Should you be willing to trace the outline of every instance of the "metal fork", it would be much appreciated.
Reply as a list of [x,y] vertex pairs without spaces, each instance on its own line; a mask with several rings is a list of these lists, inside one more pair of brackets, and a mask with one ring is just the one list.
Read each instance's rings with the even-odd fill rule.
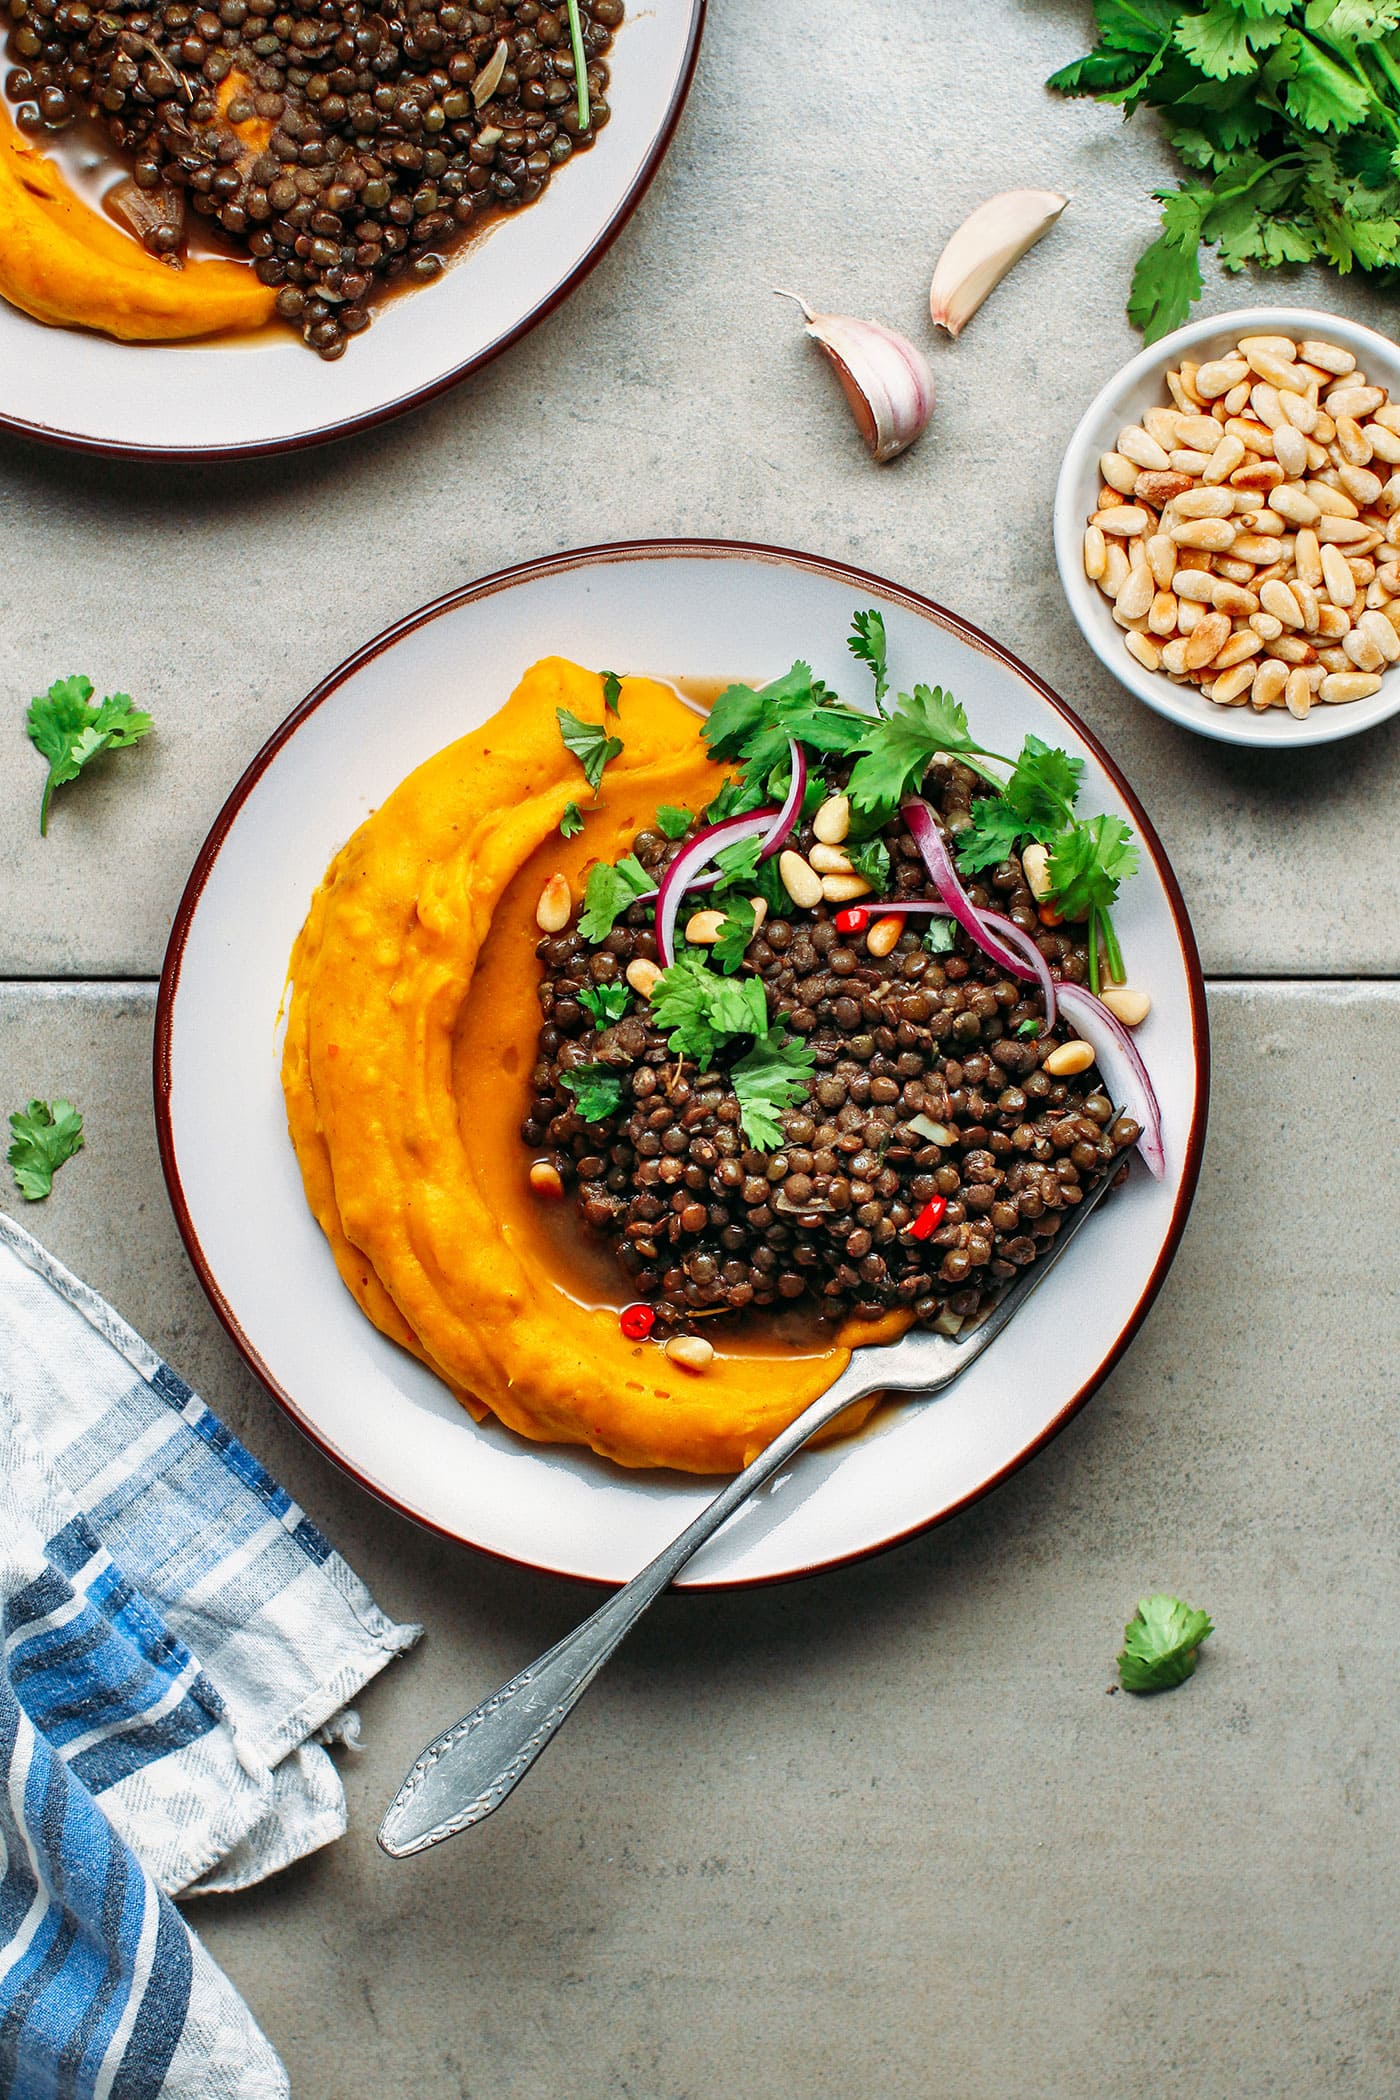
[[817,1433],[854,1402],[881,1390],[931,1396],[945,1390],[991,1345],[1046,1277],[1118,1176],[1115,1164],[1064,1220],[1051,1245],[1020,1275],[979,1323],[955,1339],[924,1330],[912,1331],[895,1344],[857,1350],[845,1372],[722,1490],[667,1547],[578,1627],[427,1746],[407,1774],[381,1825],[377,1841],[393,1857],[408,1857],[482,1821],[500,1806],[549,1743],[610,1656],[684,1565],[742,1504]]

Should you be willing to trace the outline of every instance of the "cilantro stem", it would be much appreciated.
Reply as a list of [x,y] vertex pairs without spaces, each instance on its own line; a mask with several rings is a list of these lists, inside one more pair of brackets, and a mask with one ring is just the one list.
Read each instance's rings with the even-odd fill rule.
[[1089,987],[1091,994],[1097,997],[1100,989],[1099,951],[1099,908],[1091,906],[1088,917],[1087,940]]
[[576,79],[578,115],[581,129],[587,129],[590,121],[590,104],[586,70],[587,61],[584,47],[578,0],[567,0],[570,37]]
[[1400,74],[1382,43],[1371,48],[1370,55],[1393,90],[1400,96]]
[[1103,933],[1105,949],[1110,975],[1116,983],[1121,984],[1127,980],[1121,951],[1110,913],[1107,909],[1100,909],[1099,916]]

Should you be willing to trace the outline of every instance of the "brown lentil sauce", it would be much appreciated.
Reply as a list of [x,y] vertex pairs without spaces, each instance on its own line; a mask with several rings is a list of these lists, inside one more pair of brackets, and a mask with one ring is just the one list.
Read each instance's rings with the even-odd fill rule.
[[[323,358],[334,359],[370,322],[373,298],[438,276],[453,245],[491,218],[534,201],[559,165],[591,144],[608,119],[606,54],[623,15],[623,0],[579,0],[590,99],[588,125],[581,125],[566,8],[532,0],[500,0],[488,9],[446,0],[393,0],[381,9],[350,0],[10,0],[10,70],[4,84],[21,131],[55,137],[83,118],[95,119],[151,204],[140,216],[146,249],[178,267],[188,247],[189,211],[207,220],[253,257],[258,280],[278,289],[277,311]],[[494,91],[478,108],[472,86],[497,67],[501,42],[507,54]]]
[[[1062,1216],[1140,1135],[1132,1118],[1116,1118],[1095,1071],[1059,1080],[1040,1069],[1066,1028],[1047,1035],[1039,990],[1009,978],[959,932],[951,953],[930,954],[917,918],[884,959],[869,954],[863,933],[842,935],[830,905],[766,920],[745,955],[766,986],[769,1014],[812,1045],[816,1066],[809,1100],[785,1112],[780,1148],[754,1150],[740,1131],[740,1105],[722,1069],[707,1073],[673,1055],[642,1001],[602,1032],[577,997],[586,986],[620,982],[632,958],[656,959],[653,901],[633,905],[597,949],[572,929],[540,940],[542,1024],[523,1144],[556,1167],[585,1232],[610,1249],[631,1295],[654,1305],[658,1331],[678,1332],[719,1315],[805,1306],[822,1320],[906,1310],[922,1325],[974,1318],[1059,1230]],[[1045,929],[1017,858],[968,887],[974,903],[1001,911],[1035,937],[1055,976],[1083,984],[1089,966],[1081,929]],[[597,1060],[622,1075],[622,1106],[605,1124],[585,1124],[560,1074]],[[932,768],[923,791],[950,834],[967,824],[977,777],[957,764]],[[883,834],[891,854],[890,897],[933,897],[917,846],[896,817]],[[642,831],[632,850],[655,878],[680,849],[658,832]],[[908,1126],[917,1114],[952,1130],[956,1141],[941,1146]],[[947,1205],[930,1237],[919,1239],[910,1228],[935,1198]],[[807,823],[787,842],[806,853],[815,837]]]

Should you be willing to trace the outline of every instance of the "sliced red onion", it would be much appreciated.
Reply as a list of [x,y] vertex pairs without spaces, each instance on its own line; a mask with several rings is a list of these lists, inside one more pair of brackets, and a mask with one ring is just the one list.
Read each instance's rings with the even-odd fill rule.
[[686,892],[713,887],[720,877],[713,871],[707,878],[700,873],[719,851],[752,835],[767,835],[779,813],[771,807],[735,816],[702,830],[680,850],[667,869],[657,892],[656,935],[658,958],[664,970],[674,962],[673,934],[681,903]]
[[986,913],[973,904],[956,870],[951,853],[927,802],[913,797],[902,805],[901,814],[918,847],[941,899],[961,927],[993,961],[1019,979],[1038,978],[1044,966],[1042,957],[1039,968],[1029,966],[1029,959],[1010,947],[999,931],[992,930],[1000,915]]
[[778,851],[800,818],[807,786],[808,768],[805,750],[796,740],[789,738],[789,751],[791,783],[782,806],[764,841],[759,860],[766,860]]
[[1061,1009],[1084,1041],[1091,1045],[1106,1088],[1119,1114],[1131,1115],[1142,1127],[1138,1147],[1152,1176],[1162,1179],[1166,1165],[1160,1109],[1149,1073],[1129,1032],[1104,1004],[1084,987],[1067,981],[1058,987]]
[[[1047,1030],[1055,1024],[1057,1009],[1057,986],[1046,961],[1034,939],[1006,915],[989,911],[981,913],[982,925],[991,928],[1006,945],[1023,958],[1025,964],[1039,985],[1044,1005],[1045,1023]],[[1015,973],[1024,977],[1026,970]]]

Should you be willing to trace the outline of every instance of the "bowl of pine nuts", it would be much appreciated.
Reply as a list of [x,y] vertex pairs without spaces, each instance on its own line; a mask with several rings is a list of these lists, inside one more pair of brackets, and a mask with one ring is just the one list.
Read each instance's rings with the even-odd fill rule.
[[1083,634],[1103,663],[1150,708],[1202,735],[1237,744],[1327,743],[1375,725],[1400,711],[1400,347],[1355,321],[1304,309],[1256,308],[1191,323],[1134,357],[1099,393],[1071,439],[1059,474],[1054,519],[1056,558],[1066,596]]

